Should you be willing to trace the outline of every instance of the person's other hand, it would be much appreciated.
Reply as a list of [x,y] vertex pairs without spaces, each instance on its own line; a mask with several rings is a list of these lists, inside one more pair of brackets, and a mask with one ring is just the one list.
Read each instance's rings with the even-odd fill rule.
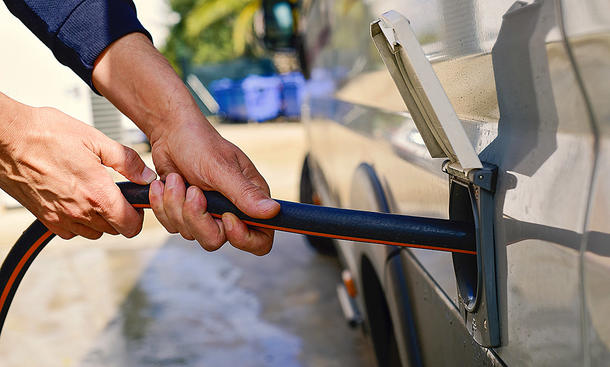
[[[213,190],[222,193],[247,215],[257,218],[271,218],[279,212],[279,204],[271,199],[268,185],[249,159],[240,149],[220,136],[198,111],[200,118],[195,118],[196,122],[175,125],[157,136],[156,140],[151,140],[153,161],[160,176],[166,181],[164,185],[160,180],[152,183],[150,193],[151,206],[159,220],[170,233],[179,233],[186,239],[196,239],[205,250],[213,251],[221,247],[227,240],[237,248],[258,255],[267,254],[271,248],[274,234],[272,230],[250,228],[231,213],[224,213],[221,219],[215,219],[206,210],[207,202],[201,190]],[[186,190],[182,176],[192,185]]]
[[54,233],[65,239],[79,235],[92,239],[98,239],[104,232],[132,237],[139,233],[142,227],[143,213],[135,209],[126,201],[104,166],[111,167],[133,182],[141,184],[149,183],[155,179],[155,173],[147,167],[136,152],[110,139],[97,130],[57,110],[50,108],[32,108],[13,101],[15,112],[10,120],[1,122],[0,131],[0,187],[26,207]]

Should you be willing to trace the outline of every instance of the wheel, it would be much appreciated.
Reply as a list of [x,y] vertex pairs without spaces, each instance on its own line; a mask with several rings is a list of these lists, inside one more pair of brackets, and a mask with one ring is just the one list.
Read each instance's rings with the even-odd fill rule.
[[402,363],[400,359],[399,347],[385,294],[371,262],[366,257],[362,259],[361,273],[366,313],[366,335],[368,340],[372,345],[375,352],[377,363],[379,367],[401,367]]
[[[320,205],[320,199],[313,186],[309,164],[309,156],[307,156],[303,163],[301,174],[300,182],[299,201],[302,203]],[[336,256],[337,252],[334,243],[332,239],[306,235],[306,238],[309,245],[318,253],[326,255]]]

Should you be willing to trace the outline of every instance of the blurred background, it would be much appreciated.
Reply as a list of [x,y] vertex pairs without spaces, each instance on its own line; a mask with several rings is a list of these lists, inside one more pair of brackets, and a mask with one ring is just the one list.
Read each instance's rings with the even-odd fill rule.
[[[347,327],[334,291],[341,278],[336,257],[315,254],[299,235],[278,233],[271,253],[262,259],[227,246],[212,254],[201,250],[197,244],[166,233],[151,213],[147,213],[143,232],[134,239],[106,236],[97,241],[56,239],[42,253],[24,279],[13,302],[0,339],[1,366],[310,366],[363,366],[373,364],[372,353],[363,334]],[[164,53],[189,88],[200,107],[224,137],[238,145],[250,157],[270,184],[274,198],[298,201],[299,174],[304,154],[304,136],[299,122],[301,101],[308,87],[298,70],[296,56],[288,52],[267,53],[262,35],[263,21],[261,0],[136,0],[139,18],[153,36],[156,47]],[[4,6],[0,6],[0,91],[21,102],[35,106],[52,106],[99,129],[111,138],[137,149],[152,168],[147,138],[104,98],[96,95],[68,69],[59,64],[52,55]],[[14,200],[4,193],[0,199],[0,256],[4,257],[16,239],[34,218]],[[292,26],[290,7],[275,10],[279,29]]]

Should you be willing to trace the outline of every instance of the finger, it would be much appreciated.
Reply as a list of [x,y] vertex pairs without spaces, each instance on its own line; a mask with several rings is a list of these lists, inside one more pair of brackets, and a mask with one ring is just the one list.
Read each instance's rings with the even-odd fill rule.
[[215,220],[210,213],[206,211],[207,207],[207,201],[201,190],[194,186],[188,188],[182,211],[184,222],[194,237],[205,250],[210,251],[214,251],[221,247],[227,241],[224,233],[224,226]]
[[267,254],[271,250],[274,234],[273,230],[263,229],[250,229],[232,213],[224,213],[222,216],[222,220],[227,238],[232,245],[237,248],[254,254],[260,256]]
[[250,179],[244,176],[242,172],[234,172],[230,174],[220,175],[215,178],[215,188],[230,200],[242,211],[246,214],[254,218],[268,219],[274,217],[280,211],[280,204],[271,199],[264,189],[257,185]]
[[103,145],[98,145],[98,151],[96,153],[100,158],[103,165],[111,167],[131,181],[142,185],[150,183],[156,179],[156,174],[153,170],[146,166],[144,162],[136,151],[117,142],[111,139],[103,139]]
[[69,240],[77,235],[64,228],[62,228],[52,225],[43,222],[48,229],[53,233],[61,238],[65,240]]
[[69,240],[77,236],[73,233],[68,231],[63,231],[55,232],[51,231],[61,238],[65,240]]
[[159,155],[154,157],[154,161],[155,167],[160,179],[164,181],[166,180],[168,174],[174,172],[181,172],[175,165],[173,161],[168,156],[164,155]]
[[86,222],[80,221],[78,223],[85,225],[96,231],[104,233],[108,233],[112,235],[117,235],[120,233],[115,229],[100,215],[96,214],[90,219]]
[[184,182],[181,176],[175,173],[171,173],[167,176],[163,198],[163,206],[168,219],[173,226],[178,229],[178,230],[183,237],[188,240],[193,240],[194,238],[184,223],[182,212],[183,205],[185,200],[186,190]]
[[143,222],[143,213],[136,210],[124,197],[117,185],[108,185],[104,187],[106,191],[102,199],[102,203],[98,206],[99,213],[116,231],[128,238],[134,237],[141,231]]
[[99,239],[101,237],[103,233],[99,231],[93,229],[85,225],[78,223],[74,222],[76,223],[73,223],[69,226],[71,231],[76,234],[86,238],[88,239],[95,240]]
[[162,182],[158,180],[151,182],[149,193],[149,199],[151,207],[155,215],[158,220],[169,233],[178,233],[178,230],[172,225],[167,217],[163,204],[164,186]]

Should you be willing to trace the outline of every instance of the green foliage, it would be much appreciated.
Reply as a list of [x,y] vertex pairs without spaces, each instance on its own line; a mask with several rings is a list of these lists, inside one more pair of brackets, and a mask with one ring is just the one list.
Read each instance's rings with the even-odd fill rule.
[[[171,8],[180,15],[180,21],[172,27],[166,46],[162,51],[181,75],[186,63],[200,64],[221,62],[241,56],[247,49],[241,41],[246,38],[250,29],[245,30],[244,24],[251,24],[251,19],[254,14],[251,7],[259,1],[256,0],[170,0]],[[239,19],[238,26],[234,28],[236,19]],[[235,39],[241,42],[234,44]]]
[[234,51],[232,41],[232,26],[234,19],[233,15],[230,17],[226,17],[208,26],[200,33],[195,42],[196,46],[194,52],[192,62],[195,64],[212,63],[219,62],[237,57]]
[[185,31],[187,37],[196,37],[206,30],[209,26],[222,19],[234,14],[249,4],[252,0],[205,0],[203,1],[199,1],[189,14],[185,21]]
[[171,7],[174,11],[178,13],[182,16],[189,13],[191,10],[200,0],[170,0],[169,2]]

